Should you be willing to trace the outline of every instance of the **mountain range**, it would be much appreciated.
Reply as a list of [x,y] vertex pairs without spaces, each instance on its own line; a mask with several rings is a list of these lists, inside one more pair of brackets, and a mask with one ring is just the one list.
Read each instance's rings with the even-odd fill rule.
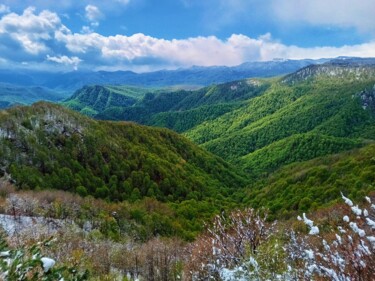
[[[259,207],[266,206],[276,215],[291,216],[296,210],[308,210],[336,201],[342,190],[356,197],[372,191],[372,172],[371,155],[375,138],[375,65],[372,59],[341,58],[333,61],[303,67],[290,74],[268,78],[248,78],[194,89],[137,87],[125,85],[86,85],[58,105],[38,103],[30,107],[17,107],[1,113],[1,166],[4,175],[12,179],[20,188],[43,189],[55,187],[85,195],[91,195],[109,200],[135,200],[145,197],[152,197],[164,202],[183,202],[191,200],[216,200],[229,204],[241,204]],[[361,174],[350,171],[361,169]],[[142,125],[167,128],[150,128]],[[67,107],[80,113],[74,112],[62,107]],[[327,194],[322,188],[330,190]]]
[[[76,90],[87,85],[123,85],[150,88],[161,88],[170,87],[184,89],[189,89],[251,77],[267,77],[286,74],[311,64],[318,64],[327,61],[326,59],[316,60],[307,60],[276,60],[265,62],[250,62],[232,67],[221,66],[209,67],[203,67],[195,66],[190,68],[173,70],[163,70],[151,72],[137,73],[130,71],[85,71],[57,72],[22,69],[0,69],[0,82],[2,85],[0,89],[7,92],[7,96],[0,96],[0,103],[3,108],[19,104],[27,105],[40,100],[50,101],[54,102],[63,100],[67,98]],[[41,93],[42,88],[44,93],[39,97],[34,93]],[[6,83],[6,89],[3,88]],[[14,86],[14,90],[10,89]]]
[[137,73],[130,71],[75,71],[63,73],[28,70],[0,70],[0,82],[24,86],[41,86],[52,89],[65,91],[68,90],[73,91],[85,85],[103,85],[112,84],[149,87],[160,87],[180,85],[197,85],[202,86],[217,83],[221,83],[251,77],[270,77],[289,73],[308,65],[313,64],[321,64],[329,59],[312,60],[308,59],[302,60],[284,60],[280,59],[276,60],[263,62],[249,62],[234,67],[218,66],[208,67],[194,66],[190,68],[183,68],[175,70],[163,70],[151,72]]
[[137,95],[129,95],[127,88],[120,89],[109,86],[87,86],[75,92],[73,96],[61,104],[99,119],[112,120],[129,120],[148,125],[172,129],[183,134],[197,144],[230,162],[255,177],[265,173],[269,173],[286,164],[298,161],[306,160],[360,146],[366,141],[375,139],[374,115],[375,97],[375,66],[365,61],[344,63],[340,60],[319,65],[310,65],[284,77],[263,79],[257,78],[247,79],[209,86],[196,90],[150,91],[139,89]]

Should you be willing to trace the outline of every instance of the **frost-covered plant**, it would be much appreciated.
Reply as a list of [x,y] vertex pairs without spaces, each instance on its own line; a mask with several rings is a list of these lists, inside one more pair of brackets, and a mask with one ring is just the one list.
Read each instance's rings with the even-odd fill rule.
[[241,275],[251,276],[258,274],[258,263],[257,259],[259,246],[270,237],[274,229],[273,224],[266,223],[266,215],[262,215],[252,209],[244,209],[246,210],[236,211],[226,216],[224,214],[216,216],[211,227],[209,227],[206,234],[198,239],[192,246],[190,253],[191,256],[188,267],[188,272],[192,280],[219,280],[217,279],[232,280],[227,276],[234,276],[235,280],[240,280]]
[[304,214],[300,219],[310,228],[309,235],[303,237],[291,232],[290,239],[290,243],[287,247],[290,260],[295,261],[296,267],[295,274],[298,279],[304,278],[309,280],[319,278],[342,281],[353,280],[375,280],[375,238],[374,234],[375,226],[375,205],[372,204],[370,198],[366,197],[367,204],[362,208],[355,206],[351,200],[342,195],[343,200],[347,206],[341,222],[335,231],[319,234],[319,228],[315,226],[313,221],[308,219]]
[[35,244],[31,246],[18,249],[11,249],[9,248],[3,235],[0,235],[0,280],[8,281],[16,280],[20,281],[27,280],[40,280],[44,281],[65,280],[78,281],[87,280],[87,272],[80,274],[75,268],[59,267],[55,266],[55,260],[42,254],[43,247],[48,247],[52,241],[52,238],[40,243]]

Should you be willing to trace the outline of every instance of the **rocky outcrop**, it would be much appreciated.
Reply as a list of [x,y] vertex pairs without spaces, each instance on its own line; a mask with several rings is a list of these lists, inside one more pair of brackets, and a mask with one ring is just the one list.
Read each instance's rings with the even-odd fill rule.
[[360,98],[363,109],[370,109],[374,111],[375,111],[375,84],[374,87],[371,89],[370,90],[366,89],[357,94]]
[[299,82],[318,77],[325,77],[332,78],[347,79],[357,81],[366,80],[372,77],[375,78],[375,65],[370,65],[348,64],[329,63],[321,65],[313,65],[303,68],[292,74],[286,76],[282,81],[282,83],[293,85]]

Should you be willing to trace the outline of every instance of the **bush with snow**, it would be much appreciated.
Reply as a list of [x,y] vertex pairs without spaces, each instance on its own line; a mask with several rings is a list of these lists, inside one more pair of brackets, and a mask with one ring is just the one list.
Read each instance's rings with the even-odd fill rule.
[[278,240],[276,233],[275,223],[269,223],[265,221],[267,217],[252,209],[245,209],[232,212],[227,216],[223,214],[214,218],[212,226],[208,228],[207,233],[203,235],[192,244],[189,254],[189,260],[186,266],[185,273],[188,280],[223,280],[227,281],[242,280],[284,280],[287,267],[284,262],[285,258],[285,252],[282,246],[283,242]]
[[339,207],[336,214],[332,214],[330,221],[326,219],[321,226],[313,221],[314,214],[309,215],[303,214],[298,219],[301,223],[291,222],[282,229],[281,225],[270,224],[254,210],[237,211],[227,216],[219,216],[215,218],[212,227],[193,244],[189,252],[190,260],[185,271],[188,280],[222,280],[226,281],[265,280],[333,280],[337,281],[358,280],[375,280],[375,205],[371,203],[371,199],[366,197],[366,206],[354,205],[350,199],[342,196],[346,205]]
[[304,223],[311,229],[308,236],[297,235],[292,231],[290,234],[290,244],[287,246],[290,259],[295,263],[295,274],[298,279],[313,279],[322,278],[330,280],[375,280],[375,239],[373,231],[375,212],[370,198],[366,197],[367,204],[362,209],[354,205],[350,199],[342,195],[343,200],[347,206],[345,214],[337,228],[320,235],[313,230],[315,226],[313,221],[309,220],[304,216]]
[[17,249],[13,249],[9,248],[6,241],[2,235],[0,235],[0,280],[9,281],[37,280],[48,281],[63,280],[80,281],[87,280],[87,272],[80,274],[75,268],[57,267],[55,265],[56,261],[54,259],[42,255],[42,251],[44,247],[48,247],[50,244],[52,239],[48,239],[42,243],[38,243],[31,246]]

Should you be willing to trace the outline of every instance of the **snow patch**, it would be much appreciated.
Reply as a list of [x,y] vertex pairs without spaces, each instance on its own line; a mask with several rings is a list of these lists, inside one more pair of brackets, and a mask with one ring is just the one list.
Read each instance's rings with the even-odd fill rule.
[[350,222],[349,225],[355,233],[357,233],[360,237],[364,237],[366,234],[364,230],[359,228],[356,223],[352,222]]
[[347,198],[341,193],[342,198],[347,205],[351,207],[353,206],[353,202],[348,198]]
[[55,260],[52,259],[47,257],[43,257],[42,256],[41,261],[43,265],[44,272],[48,272],[55,264],[56,263]]

